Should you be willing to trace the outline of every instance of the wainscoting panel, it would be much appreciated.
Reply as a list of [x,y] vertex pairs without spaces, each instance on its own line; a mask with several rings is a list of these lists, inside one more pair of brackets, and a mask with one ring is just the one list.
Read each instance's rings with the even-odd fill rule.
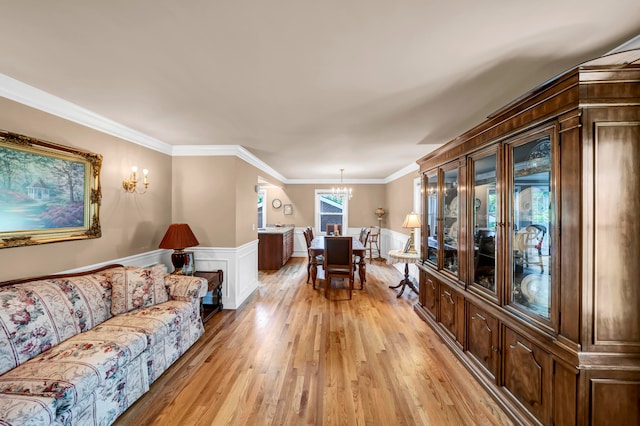
[[[257,289],[258,283],[257,254],[258,239],[237,248],[198,247],[193,248],[197,270],[213,270],[222,269],[224,274],[222,303],[225,309],[236,309]],[[205,303],[211,303],[211,293],[204,298]]]

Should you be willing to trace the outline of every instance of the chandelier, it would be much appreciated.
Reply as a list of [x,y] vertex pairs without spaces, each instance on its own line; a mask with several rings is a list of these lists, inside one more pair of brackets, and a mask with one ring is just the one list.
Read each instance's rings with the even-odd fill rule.
[[349,200],[352,198],[352,188],[348,188],[345,186],[343,186],[343,175],[344,169],[340,169],[341,176],[340,180],[340,184],[341,186],[337,188],[332,188],[332,192],[334,196],[342,198],[345,198]]

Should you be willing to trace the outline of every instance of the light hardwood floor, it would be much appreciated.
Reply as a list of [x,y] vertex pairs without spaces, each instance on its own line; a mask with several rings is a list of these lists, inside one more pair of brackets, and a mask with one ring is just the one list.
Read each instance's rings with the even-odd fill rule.
[[[329,292],[330,300],[325,299],[324,291],[306,284],[306,259],[294,258],[278,271],[259,274],[259,288],[239,310],[218,312],[205,326],[205,333],[196,344],[153,384],[148,392],[117,420],[117,425],[464,425],[501,425],[512,424],[508,417],[478,384],[429,327],[412,311],[418,295],[407,290],[400,299],[388,286],[397,284],[402,276],[397,270],[379,261],[368,266],[365,291],[355,290],[351,301],[346,290],[338,289]],[[344,286],[337,279],[332,287]]]

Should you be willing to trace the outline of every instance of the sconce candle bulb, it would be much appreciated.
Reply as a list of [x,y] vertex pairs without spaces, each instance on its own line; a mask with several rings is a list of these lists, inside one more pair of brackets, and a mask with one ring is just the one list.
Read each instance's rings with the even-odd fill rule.
[[148,179],[148,169],[143,169],[143,184],[144,190],[138,190],[137,186],[138,182],[138,178],[137,173],[138,169],[137,166],[131,166],[131,174],[129,178],[125,178],[122,183],[124,190],[130,193],[137,193],[142,194],[146,193],[149,184]]

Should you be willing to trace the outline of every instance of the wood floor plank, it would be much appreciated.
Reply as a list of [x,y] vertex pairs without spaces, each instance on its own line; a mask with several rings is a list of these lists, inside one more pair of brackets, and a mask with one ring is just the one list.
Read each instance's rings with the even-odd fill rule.
[[412,311],[418,295],[406,291],[400,299],[388,286],[396,284],[402,277],[396,269],[382,262],[368,263],[365,290],[354,290],[352,300],[348,299],[347,285],[336,280],[326,299],[323,284],[314,289],[306,282],[306,259],[293,258],[279,271],[259,273],[259,288],[239,310],[218,312],[205,326],[205,333],[196,344],[154,383],[149,391],[118,419],[116,425],[447,425],[511,425],[510,419],[478,384],[433,331]]

